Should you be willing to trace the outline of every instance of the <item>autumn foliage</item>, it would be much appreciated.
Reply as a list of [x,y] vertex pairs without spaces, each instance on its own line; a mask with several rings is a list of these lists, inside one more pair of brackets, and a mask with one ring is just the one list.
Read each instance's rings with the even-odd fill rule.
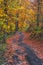
[[[0,0],[0,30],[2,35],[3,33],[10,33],[10,32],[15,32],[17,28],[18,29],[18,31],[29,31],[29,28],[32,28],[33,31],[33,28],[35,28],[37,26],[37,21],[38,19],[37,19],[37,16],[38,16],[37,14],[38,14],[38,12],[37,9],[39,8],[37,7],[37,2],[36,3],[34,3],[27,0],[27,1],[26,0],[17,0],[16,1],[14,0],[12,1],[12,0]],[[43,23],[42,22],[43,21],[43,7],[41,7],[40,21],[39,22],[41,21],[41,25],[38,26],[42,26]],[[42,3],[42,6],[43,6],[43,1],[41,2]],[[39,24],[40,24],[40,23]]]

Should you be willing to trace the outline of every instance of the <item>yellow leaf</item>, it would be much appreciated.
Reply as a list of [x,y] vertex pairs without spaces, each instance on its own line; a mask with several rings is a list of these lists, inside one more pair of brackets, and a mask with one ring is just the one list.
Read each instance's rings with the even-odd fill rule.
[[10,29],[10,28],[9,24],[7,28]]

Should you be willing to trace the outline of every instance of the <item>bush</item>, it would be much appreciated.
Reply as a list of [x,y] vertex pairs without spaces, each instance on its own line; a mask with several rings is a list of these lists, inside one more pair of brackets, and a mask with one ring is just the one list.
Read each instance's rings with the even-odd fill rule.
[[31,33],[30,37],[36,39],[41,39],[43,37],[42,34],[43,33],[41,27],[36,27],[38,26],[34,27],[32,32]]
[[6,50],[6,43],[2,43],[4,44],[0,44],[0,65],[4,64],[5,60],[4,54]]

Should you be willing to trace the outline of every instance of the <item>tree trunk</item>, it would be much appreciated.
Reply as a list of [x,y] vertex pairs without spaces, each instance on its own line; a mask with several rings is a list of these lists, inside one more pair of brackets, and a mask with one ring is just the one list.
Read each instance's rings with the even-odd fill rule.
[[[16,31],[18,31],[18,19],[16,22]],[[17,13],[16,15],[17,19],[19,17],[19,13]]]
[[37,0],[37,26],[39,26],[40,18],[40,9],[41,11],[40,4],[41,0]]
[[18,21],[16,21],[16,33],[18,30]]

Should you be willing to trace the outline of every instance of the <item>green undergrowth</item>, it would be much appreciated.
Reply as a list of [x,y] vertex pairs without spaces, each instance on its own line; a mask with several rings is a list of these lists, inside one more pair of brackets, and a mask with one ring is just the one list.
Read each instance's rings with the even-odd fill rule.
[[43,29],[40,27],[36,27],[38,26],[34,27],[32,31],[31,32],[30,38],[39,40],[43,40]]
[[6,48],[7,44],[5,43],[1,44],[0,45],[0,65],[3,65],[5,63],[5,59],[4,54],[5,53],[7,49]]

